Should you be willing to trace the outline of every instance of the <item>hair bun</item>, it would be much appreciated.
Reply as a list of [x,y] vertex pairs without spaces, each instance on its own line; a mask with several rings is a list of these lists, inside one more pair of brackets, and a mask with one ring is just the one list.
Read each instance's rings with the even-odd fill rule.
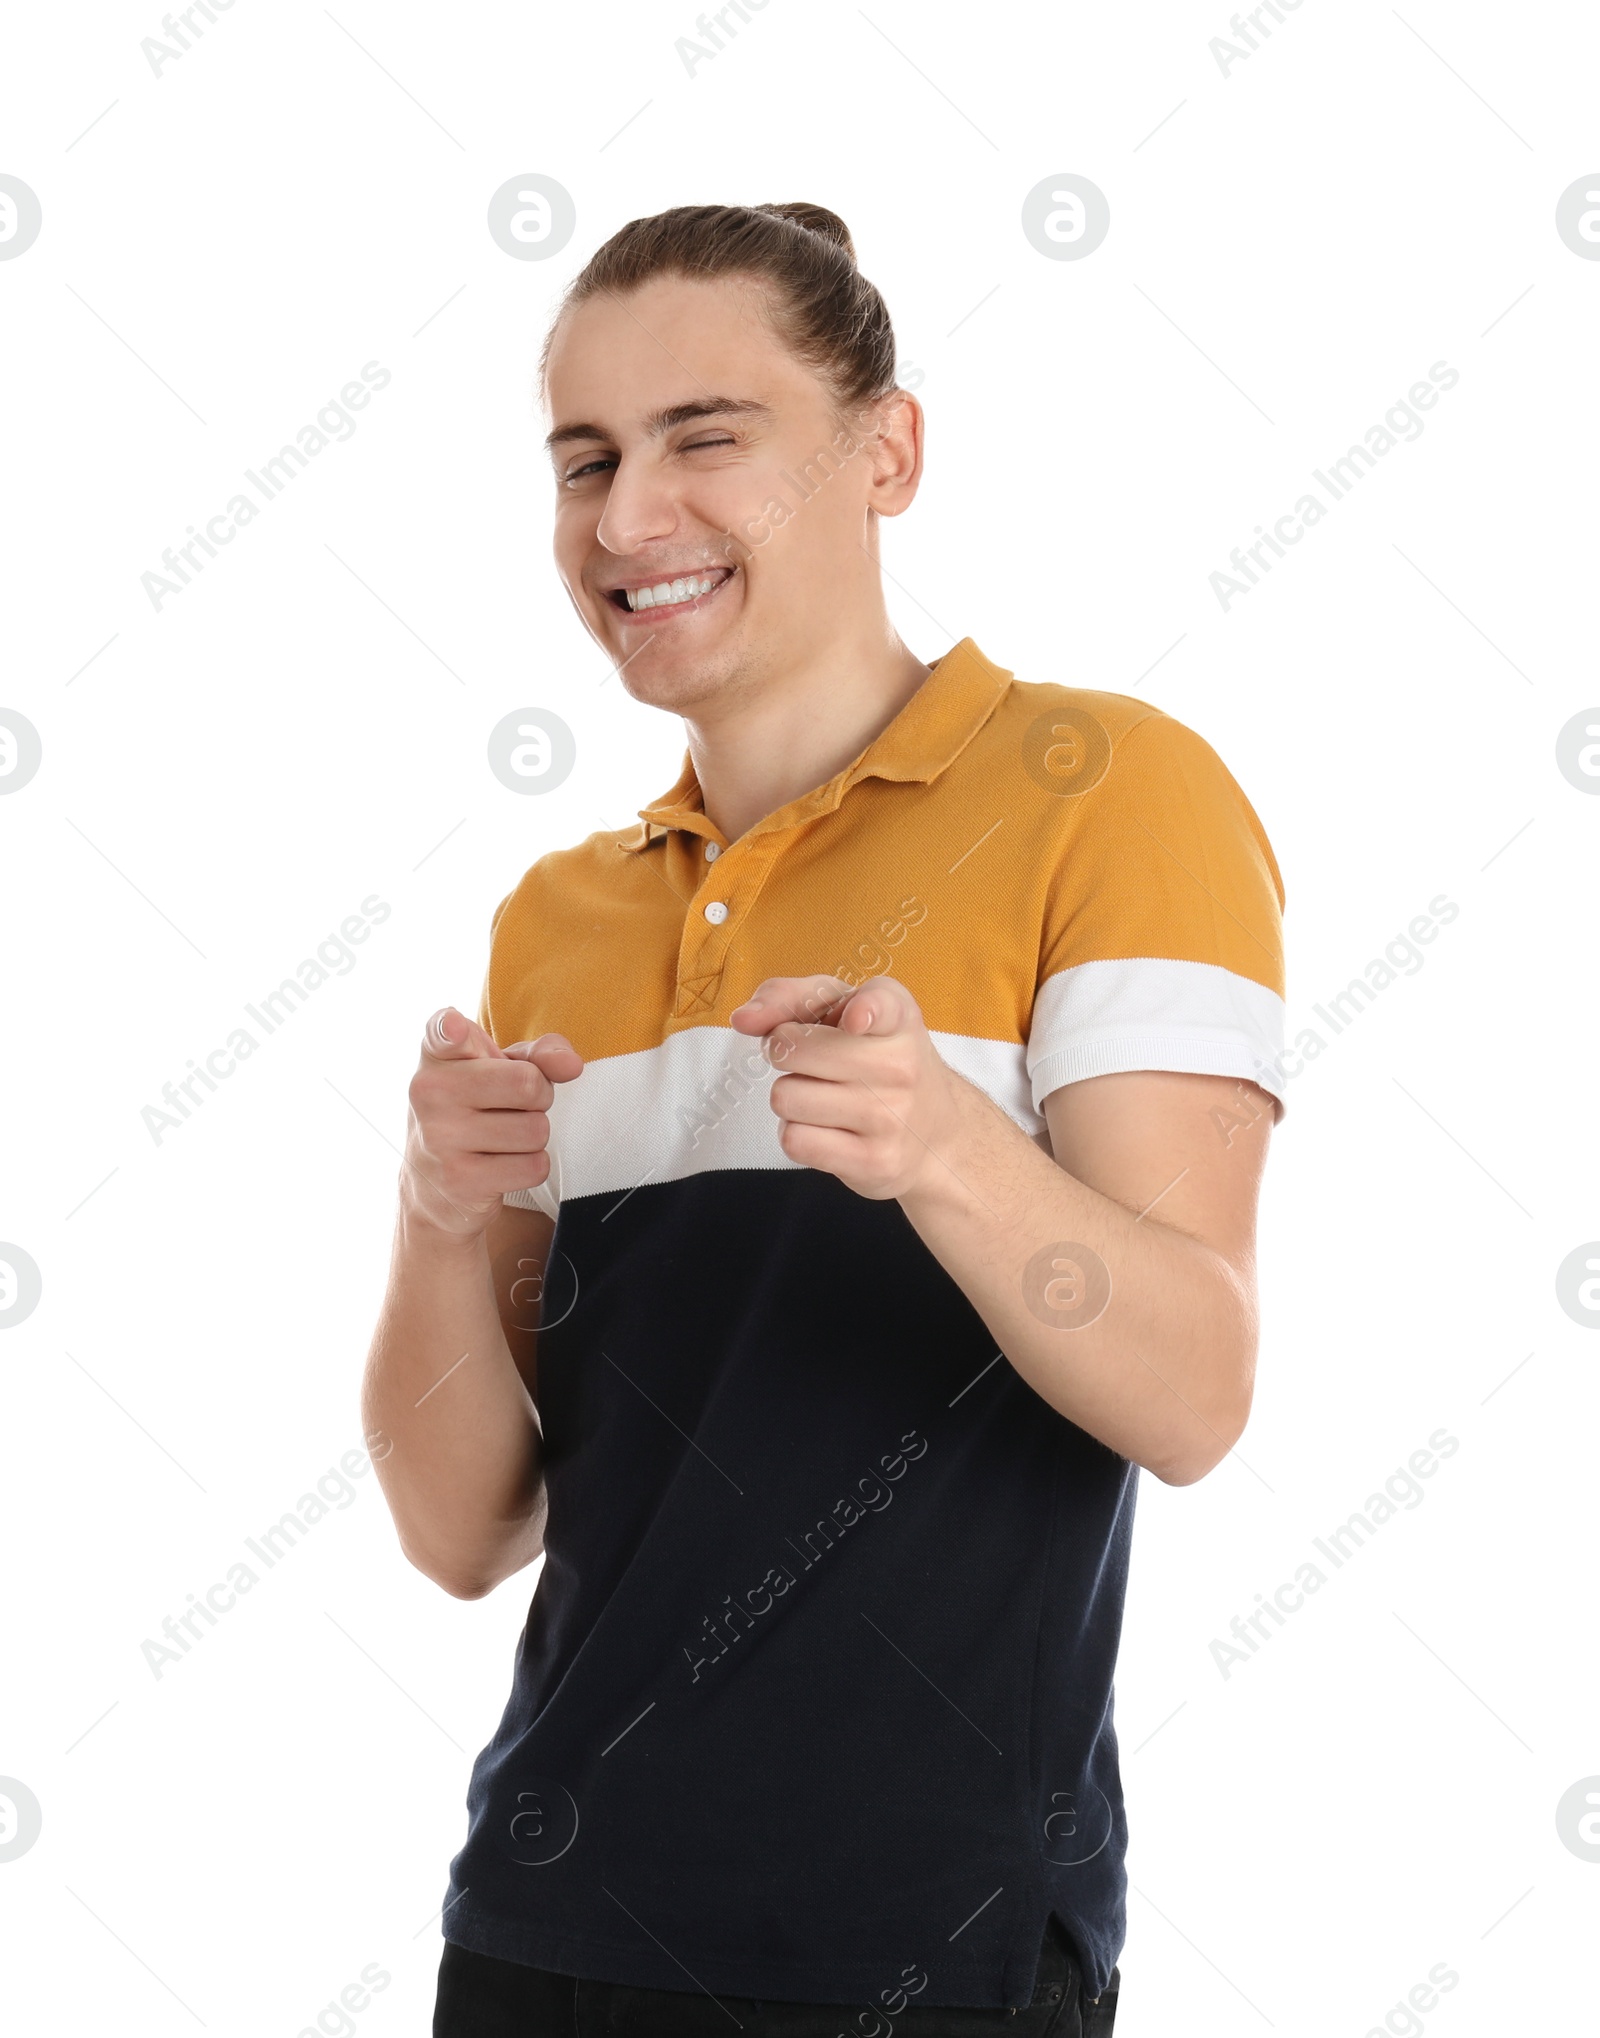
[[848,226],[837,214],[823,207],[803,201],[757,205],[753,210],[785,219],[825,238],[837,245],[854,265],[856,259],[855,249]]

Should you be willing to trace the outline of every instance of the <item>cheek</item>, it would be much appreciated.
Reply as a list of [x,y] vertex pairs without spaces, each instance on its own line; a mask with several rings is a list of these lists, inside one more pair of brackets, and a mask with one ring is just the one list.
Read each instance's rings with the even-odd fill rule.
[[600,509],[600,504],[564,497],[558,499],[553,521],[552,552],[557,569],[570,586],[578,586],[582,564],[594,547]]
[[775,467],[731,467],[695,477],[695,485],[685,493],[683,507],[687,518],[707,530],[732,533],[754,552],[763,551],[783,537],[783,516],[792,514],[800,498],[794,487],[785,487]]
[[859,458],[836,466],[824,463],[805,474],[798,467],[789,470],[810,494],[801,498],[797,486],[787,490],[787,496],[799,504],[788,528],[796,569],[813,573],[836,586],[842,573],[849,573],[849,561],[860,562],[866,503],[861,488],[862,468]]
[[782,599],[785,588],[805,589],[814,579],[837,581],[840,537],[829,526],[826,488],[806,499],[798,475],[775,472],[755,478],[737,507],[729,505],[721,524],[743,535],[748,548],[747,563],[753,563],[758,577],[765,569],[767,592]]

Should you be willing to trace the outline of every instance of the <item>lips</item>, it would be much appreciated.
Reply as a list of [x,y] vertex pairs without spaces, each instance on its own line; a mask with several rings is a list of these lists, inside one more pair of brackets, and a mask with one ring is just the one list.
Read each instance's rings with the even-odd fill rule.
[[633,580],[605,590],[605,598],[621,615],[631,619],[645,617],[658,621],[689,614],[713,601],[738,569],[720,566],[696,569],[677,575],[664,575],[652,580]]

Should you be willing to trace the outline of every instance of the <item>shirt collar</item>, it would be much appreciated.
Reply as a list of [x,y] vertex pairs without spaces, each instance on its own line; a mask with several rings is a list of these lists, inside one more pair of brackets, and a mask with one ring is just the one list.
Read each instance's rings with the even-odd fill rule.
[[[989,661],[969,636],[931,664],[929,676],[861,755],[825,784],[776,810],[745,832],[752,834],[793,827],[837,808],[845,792],[861,779],[872,777],[930,783],[953,761],[991,714],[1013,675]],[[717,832],[704,813],[701,790],[687,749],[680,774],[668,792],[638,810],[641,825],[624,837],[621,847],[633,852],[645,848],[657,833],[677,828],[713,839]]]

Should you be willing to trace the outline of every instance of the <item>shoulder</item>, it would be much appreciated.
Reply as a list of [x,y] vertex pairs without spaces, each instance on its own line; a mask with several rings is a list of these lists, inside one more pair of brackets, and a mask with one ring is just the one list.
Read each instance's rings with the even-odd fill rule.
[[640,839],[640,826],[600,830],[573,845],[547,852],[530,865],[494,909],[479,1021],[498,1043],[534,1038],[551,1029],[565,1032],[588,1057],[617,1013],[617,915],[625,912],[631,938],[673,897],[656,870],[628,846]]
[[[1106,691],[1039,685],[1022,687],[1005,704],[1015,783],[1028,785],[1025,805],[1045,879],[1038,981],[1066,972],[1078,991],[1100,984],[1110,965],[1179,964],[1178,976],[1216,986],[1207,969],[1253,983],[1281,1000],[1284,989],[1282,924],[1285,889],[1274,851],[1255,809],[1212,743],[1189,725],[1140,698]],[[1165,995],[1173,970],[1143,972]]]
[[1001,701],[1000,712],[1012,722],[1025,724],[1039,715],[1064,709],[1094,716],[1115,740],[1139,723],[1151,718],[1167,719],[1160,708],[1140,698],[1111,691],[1047,681],[1030,681],[1013,678]]
[[1012,680],[987,731],[987,765],[1008,764],[1051,796],[1063,843],[1081,848],[1087,838],[1110,844],[1159,824],[1163,839],[1173,830],[1195,841],[1239,839],[1261,858],[1282,904],[1283,885],[1266,831],[1247,795],[1215,747],[1197,730],[1145,699],[1112,691]]
[[1061,684],[1012,680],[991,722],[991,740],[1046,750],[1063,735],[1077,735],[1087,752],[1086,766],[1098,768],[1097,776],[1130,778],[1173,773],[1184,768],[1225,769],[1216,751],[1201,734],[1153,703],[1127,694]]
[[624,829],[600,829],[575,844],[546,852],[525,870],[518,882],[499,901],[492,916],[491,936],[524,923],[547,922],[551,916],[586,912],[629,886],[637,852],[635,846],[641,838],[641,823]]

